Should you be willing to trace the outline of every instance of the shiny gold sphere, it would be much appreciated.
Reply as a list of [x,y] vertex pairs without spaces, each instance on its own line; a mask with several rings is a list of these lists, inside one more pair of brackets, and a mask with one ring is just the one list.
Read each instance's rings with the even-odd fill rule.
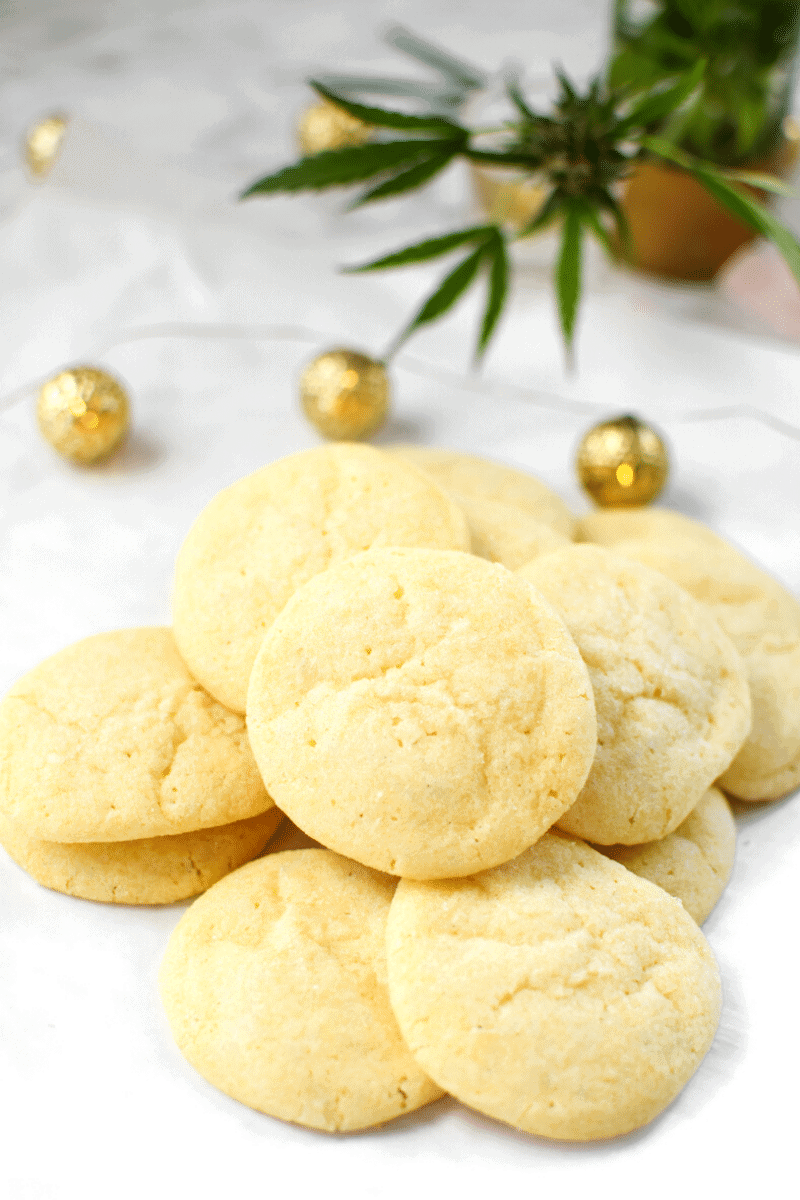
[[351,115],[341,108],[325,99],[308,108],[300,119],[297,132],[299,147],[304,154],[311,155],[321,151],[361,145],[368,140],[372,132],[372,127]]
[[306,417],[324,437],[333,440],[356,440],[366,438],[377,430],[385,421],[390,404],[390,388],[387,373],[383,364],[363,354],[347,349],[334,349],[319,355],[305,368],[300,381],[301,402]]
[[45,178],[59,154],[67,126],[67,119],[61,115],[52,115],[39,122],[28,131],[25,143],[25,158],[31,174],[38,179]]
[[648,504],[661,493],[667,480],[669,468],[667,449],[664,442],[654,429],[633,415],[624,415],[597,425],[585,435],[578,449],[576,467],[580,482],[597,504],[603,507],[636,507]]
[[60,454],[74,462],[89,464],[107,456],[118,446],[127,431],[129,423],[129,404],[126,392],[112,376],[96,368],[82,366],[66,370],[47,382],[40,391],[37,406],[37,418],[40,430],[46,439]]

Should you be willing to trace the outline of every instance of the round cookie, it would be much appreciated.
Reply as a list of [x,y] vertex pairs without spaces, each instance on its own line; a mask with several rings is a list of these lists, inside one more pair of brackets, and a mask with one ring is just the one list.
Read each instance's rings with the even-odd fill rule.
[[378,869],[416,879],[466,875],[511,858],[536,841],[571,804],[586,779],[596,744],[594,706],[586,668],[560,617],[528,585],[500,566],[457,552],[387,548],[362,554],[316,577],[294,595],[265,637],[251,676],[247,718],[253,752],[274,800],[302,830],[328,847]]
[[14,861],[43,886],[80,898],[121,904],[142,905],[168,904],[202,893],[224,876],[252,859],[264,848],[279,824],[282,815],[275,806],[263,813],[229,825],[165,837],[102,843],[56,843],[33,838],[0,817],[0,842]]
[[513,571],[538,557],[570,544],[570,539],[533,517],[521,507],[500,501],[453,494],[453,498],[466,516],[472,540],[472,553],[491,562],[498,562]]
[[578,519],[575,541],[592,543],[612,547],[622,541],[645,538],[658,540],[675,536],[688,538],[701,545],[719,543],[722,539],[709,528],[677,511],[665,508],[646,506],[641,508],[621,509],[603,509],[592,512]]
[[[672,529],[640,526],[641,537],[624,537],[614,545],[615,551],[662,572],[708,606],[741,655],[747,672],[752,701],[752,729],[740,752],[719,780],[720,786],[739,799],[754,801],[774,799],[793,791],[800,783],[800,603],[783,586],[724,540],[699,524],[683,517]],[[614,525],[597,521],[591,527],[592,534],[613,537]],[[618,533],[632,532],[620,526]]]
[[425,883],[401,880],[393,901],[386,932],[390,997],[401,1031],[422,1069],[462,1102],[530,1134],[585,1141],[624,1134],[649,1122],[673,1100],[697,1068],[713,1039],[720,1012],[720,981],[714,958],[703,935],[678,901],[580,842],[550,833],[518,858],[473,878]]
[[517,507],[572,540],[576,525],[576,518],[557,494],[535,477],[523,471],[493,461],[459,452],[411,445],[389,447],[390,452],[412,463],[427,474],[450,494],[501,502]]
[[750,728],[750,699],[743,663],[709,610],[660,573],[595,545],[572,545],[527,565],[517,574],[538,588],[561,614],[588,667],[597,708],[598,748],[590,774],[576,803],[559,820],[559,827],[590,842],[636,844],[665,837],[682,822],[738,751]]
[[666,838],[637,846],[597,846],[599,851],[678,898],[698,925],[703,923],[722,895],[732,870],[735,856],[736,826],[729,806],[723,795],[715,788],[710,788],[685,820]]
[[54,842],[113,841],[165,836],[227,824],[259,814],[272,807],[251,752],[243,719],[214,701],[190,675],[167,628],[153,627],[100,633],[65,648],[19,679],[0,704],[0,812],[30,836]]
[[271,854],[227,876],[192,905],[172,932],[160,972],[161,995],[174,1038],[185,1057],[209,1082],[235,1099],[273,1116],[324,1131],[350,1131],[376,1125],[411,1111],[443,1095],[418,1067],[402,1039],[390,1006],[386,981],[385,925],[396,881],[325,850],[309,849]]
[[237,712],[244,712],[250,671],[264,633],[296,589],[313,576],[341,560],[371,547],[396,545],[470,550],[469,532],[462,513],[435,483],[409,464],[368,446],[340,443],[295,454],[267,466],[219,493],[196,519],[179,552],[174,583],[173,620],[176,642],[191,671],[218,700]]

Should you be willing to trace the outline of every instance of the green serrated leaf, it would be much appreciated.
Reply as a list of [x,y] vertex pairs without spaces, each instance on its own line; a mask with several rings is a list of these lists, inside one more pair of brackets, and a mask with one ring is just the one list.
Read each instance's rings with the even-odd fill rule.
[[397,23],[384,31],[384,41],[412,57],[432,67],[461,86],[464,90],[472,90],[484,87],[487,82],[487,75],[476,67],[454,56],[440,47],[426,41]]
[[467,146],[459,148],[464,157],[472,161],[501,166],[523,166],[535,171],[542,162],[541,156],[536,157],[529,153],[510,151],[494,151],[482,150]]
[[798,194],[797,189],[787,184],[783,181],[773,176],[758,172],[743,170],[724,169],[719,171],[720,175],[731,181],[741,183],[759,190],[766,191],[795,199]]
[[463,103],[464,96],[463,91],[440,81],[428,81],[397,78],[326,73],[318,77],[323,86],[332,92],[349,97],[354,94],[378,95],[413,98],[451,108]]
[[451,148],[452,142],[429,139],[413,139],[369,144],[326,151],[309,156],[254,183],[242,194],[241,199],[254,195],[280,192],[323,189],[367,180],[388,170],[417,161],[423,156],[428,156],[433,152]]
[[646,148],[684,168],[716,199],[736,217],[776,245],[799,284],[800,282],[800,244],[795,236],[763,206],[718,170],[706,163],[702,163],[660,138],[647,138],[642,140]]
[[600,243],[610,258],[615,258],[614,246],[609,232],[603,224],[598,214],[592,206],[587,203],[581,215],[584,226],[590,231]]
[[392,197],[421,186],[426,183],[448,165],[454,156],[454,151],[442,151],[437,154],[425,159],[360,196],[349,206],[351,210],[370,202]]
[[555,270],[555,282],[560,320],[567,351],[571,350],[575,323],[582,284],[582,249],[583,227],[579,204],[567,202],[565,208],[560,251]]
[[542,231],[555,221],[563,213],[564,194],[557,188],[550,192],[541,208],[534,218],[522,229],[517,233],[517,240],[533,235]]
[[463,245],[478,242],[485,243],[497,229],[495,225],[479,225],[414,244],[368,263],[342,269],[347,273],[355,273],[397,267],[430,260],[443,255]]
[[627,132],[634,128],[643,128],[662,119],[680,107],[691,95],[700,83],[707,67],[707,60],[701,59],[695,65],[682,79],[672,87],[653,95],[649,95],[638,104],[634,106],[633,110],[614,127],[613,134],[615,140],[624,137]]
[[502,235],[499,231],[486,247],[486,253],[490,258],[490,267],[486,306],[478,341],[476,357],[480,359],[485,353],[505,304],[508,290],[508,279],[509,273],[508,258],[505,241]]
[[486,252],[486,247],[483,243],[442,280],[438,288],[425,302],[412,320],[400,334],[387,354],[386,359],[393,355],[412,333],[424,325],[437,319],[450,309],[471,284],[480,266]]
[[437,114],[430,114],[422,116],[390,111],[357,103],[327,88],[320,81],[310,80],[309,85],[321,96],[367,124],[378,127],[413,131],[438,133],[455,142],[466,140],[469,131],[454,121]]

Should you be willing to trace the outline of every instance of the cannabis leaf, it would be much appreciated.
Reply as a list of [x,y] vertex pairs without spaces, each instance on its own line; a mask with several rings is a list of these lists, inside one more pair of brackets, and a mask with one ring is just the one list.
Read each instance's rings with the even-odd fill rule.
[[311,79],[309,84],[322,97],[367,124],[378,127],[412,131],[437,133],[442,136],[449,135],[451,140],[464,141],[468,135],[468,130],[450,119],[437,114],[420,116],[388,110],[355,102],[325,87],[320,81]]
[[417,162],[426,155],[450,148],[451,142],[431,139],[408,139],[323,151],[307,157],[252,184],[242,195],[242,199],[255,195],[287,191],[316,190],[367,180],[396,167]]
[[773,242],[784,258],[796,279],[800,284],[800,244],[795,236],[772,215],[768,210],[722,172],[711,165],[699,161],[660,138],[652,137],[643,139],[643,145],[654,153],[673,162],[687,171],[716,199],[735,216],[757,232]]

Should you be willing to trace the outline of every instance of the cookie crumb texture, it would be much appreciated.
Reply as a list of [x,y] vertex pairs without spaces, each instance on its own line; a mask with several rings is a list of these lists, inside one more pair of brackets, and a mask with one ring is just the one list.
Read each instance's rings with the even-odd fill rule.
[[721,787],[736,798],[751,801],[779,799],[800,785],[800,603],[780,583],[718,535],[701,524],[672,511],[654,509],[627,521],[612,513],[594,514],[581,522],[580,537],[614,547],[614,551],[664,573],[710,609],[739,652],[747,672],[752,700],[752,727],[747,740],[719,781]]
[[745,667],[732,643],[708,609],[659,572],[598,546],[573,545],[536,560],[520,571],[560,612],[586,663],[594,690],[598,728],[598,749],[589,777],[575,804],[557,823],[565,831],[598,844],[638,844],[665,837],[681,823],[736,755],[750,730],[751,706]]
[[564,625],[550,605],[504,568],[458,552],[389,549],[362,554],[316,577],[295,594],[265,638],[251,677],[247,716],[251,744],[270,793],[295,824],[324,845],[379,870],[416,879],[466,875],[511,858],[536,841],[571,804],[588,774],[596,744],[594,704],[587,671]]
[[164,837],[112,842],[58,843],[32,838],[0,816],[0,842],[14,861],[43,886],[83,899],[128,905],[154,905],[169,904],[197,895],[260,853],[274,833],[283,816],[275,806],[261,814],[226,826]]
[[349,1132],[385,1122],[438,1098],[443,1092],[420,1070],[403,1041],[388,999],[384,929],[396,881],[322,849],[281,852],[245,866],[213,887],[190,908],[172,933],[159,976],[162,998],[175,1041],[187,1059],[214,1087],[264,1113],[320,1130]]
[[54,842],[113,841],[172,835],[226,824],[253,816],[272,807],[250,750],[244,719],[219,704],[193,679],[179,655],[169,628],[151,627],[102,633],[71,645],[40,664],[15,684],[0,705],[0,812],[31,836]]
[[685,820],[666,838],[637,846],[600,846],[596,848],[638,875],[649,880],[680,900],[698,925],[703,923],[721,896],[730,877],[735,858],[736,824],[729,805],[722,793],[715,788],[710,788]]
[[272,463],[220,492],[197,517],[177,557],[173,599],[173,622],[178,648],[194,674],[217,699],[237,712],[245,712],[249,675],[263,636],[292,594],[311,577],[352,555],[377,546],[418,546],[469,551],[470,536],[464,516],[438,485],[411,464],[368,446],[340,443],[294,454]]
[[720,1014],[721,992],[717,966],[702,934],[679,902],[582,843],[551,833],[514,861],[473,878],[425,883],[402,879],[393,901],[386,932],[390,996],[401,1030],[422,1069],[462,1102],[526,1132],[559,1139],[590,1140],[624,1134],[647,1124],[674,1099],[698,1067],[712,1041]]

